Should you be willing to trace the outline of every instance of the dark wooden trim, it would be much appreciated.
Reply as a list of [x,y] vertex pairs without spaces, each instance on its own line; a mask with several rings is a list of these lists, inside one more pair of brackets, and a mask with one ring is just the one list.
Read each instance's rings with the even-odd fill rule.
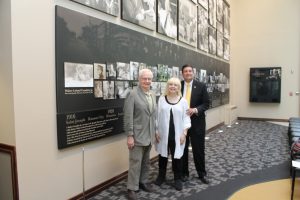
[[[117,183],[127,178],[128,171],[126,171],[122,173],[121,174],[114,177],[104,182],[89,189],[84,192],[84,195],[83,192],[69,199],[70,200],[85,200],[94,196],[100,192]],[[151,164],[152,164],[158,160],[158,156],[156,156],[151,159]]]
[[243,117],[239,117],[236,119],[241,120],[245,120],[260,121],[266,121],[281,122],[289,122],[289,120],[287,119],[279,119],[265,118],[257,118]]
[[13,199],[15,200],[19,200],[19,196],[18,181],[17,169],[16,152],[16,148],[13,146],[8,145],[0,143],[0,152],[6,153],[10,155],[11,159],[11,169],[12,173],[11,175],[12,179],[13,195]]
[[209,133],[220,128],[220,127],[224,125],[224,122],[221,123],[216,125],[206,131],[206,133]]

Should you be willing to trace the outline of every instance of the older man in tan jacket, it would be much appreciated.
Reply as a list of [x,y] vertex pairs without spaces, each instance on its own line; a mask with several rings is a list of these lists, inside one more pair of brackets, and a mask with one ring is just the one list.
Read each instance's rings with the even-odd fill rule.
[[125,101],[124,110],[124,119],[125,131],[128,135],[127,139],[127,143],[129,151],[129,160],[128,181],[127,186],[129,199],[137,199],[136,191],[140,189],[150,192],[152,191],[152,188],[148,182],[148,178],[150,162],[150,152],[155,136],[156,102],[156,97],[150,90],[150,88],[153,76],[152,72],[148,69],[142,69],[139,73],[139,86],[131,91],[131,92]]

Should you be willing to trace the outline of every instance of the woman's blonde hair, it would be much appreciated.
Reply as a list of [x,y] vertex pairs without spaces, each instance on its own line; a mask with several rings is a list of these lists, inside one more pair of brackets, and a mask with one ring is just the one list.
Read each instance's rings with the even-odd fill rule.
[[174,84],[178,86],[177,96],[178,94],[178,96],[182,96],[181,91],[181,83],[179,79],[174,77],[170,78],[167,82],[167,84],[164,92],[164,96],[166,96],[170,93],[169,92],[168,88],[170,84]]

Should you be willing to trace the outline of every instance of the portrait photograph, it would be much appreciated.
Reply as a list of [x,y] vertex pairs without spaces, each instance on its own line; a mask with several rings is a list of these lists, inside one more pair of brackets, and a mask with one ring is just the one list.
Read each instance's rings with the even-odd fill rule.
[[65,62],[64,65],[64,75],[65,73],[64,80],[65,86],[66,88],[71,87],[77,87],[81,88],[86,87],[93,87],[93,66],[92,64],[88,64],[74,63]]
[[118,99],[122,99],[127,97],[132,89],[131,88],[129,82],[130,81],[115,81],[115,90],[116,98]]
[[172,38],[177,38],[177,0],[158,0],[158,11],[157,9],[158,17],[158,32]]
[[84,5],[101,11],[114,16],[119,16],[119,0],[73,0],[71,1],[77,2]]
[[203,51],[206,52],[208,52],[208,11],[201,6],[198,6],[198,48]]
[[106,71],[107,79],[113,80],[116,79],[117,72],[116,71],[116,64],[114,63],[107,63],[106,66]]
[[208,0],[198,0],[198,3],[207,10],[208,10]]
[[151,66],[151,68],[150,69],[153,75],[153,77],[152,81],[157,81],[157,78],[158,70],[157,66]]
[[209,53],[215,55],[216,55],[216,32],[215,28],[211,27],[209,27]]
[[117,69],[117,79],[120,80],[130,80],[130,67],[129,63],[116,62],[118,63],[116,63]]
[[196,47],[197,43],[197,6],[190,0],[187,0],[183,1],[179,1],[179,14],[178,12],[179,17],[178,36],[178,40],[179,40],[190,45],[194,47]]
[[144,27],[152,30],[156,30],[156,0],[122,0],[122,19],[130,22]]
[[94,79],[106,79],[106,64],[94,63]]
[[209,4],[209,10],[208,8],[209,13],[208,11],[209,15],[209,23],[212,27],[216,28],[216,20],[217,22],[216,17],[216,0],[208,0]]
[[139,64],[139,62],[136,62],[130,61],[130,80],[138,80]]
[[202,68],[199,72],[200,75],[199,80],[199,81],[203,83],[207,83],[207,74],[206,76],[207,72],[207,71],[203,69]]
[[224,54],[223,56],[224,53],[223,48],[223,34],[221,32],[217,31],[217,56],[223,58]]
[[107,100],[108,99],[115,99],[114,85],[114,81],[103,81],[103,99]]
[[94,82],[94,97],[97,98],[102,98],[103,96],[103,92],[102,81],[97,80],[95,81]]

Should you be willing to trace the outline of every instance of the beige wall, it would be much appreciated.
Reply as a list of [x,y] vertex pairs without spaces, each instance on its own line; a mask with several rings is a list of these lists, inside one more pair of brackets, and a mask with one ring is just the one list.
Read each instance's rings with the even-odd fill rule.
[[12,61],[11,50],[12,52],[11,41],[11,8],[10,10],[11,5],[10,0],[1,0],[0,3],[0,36],[0,92],[1,96],[0,105],[0,143],[11,145],[15,145],[14,125],[14,121],[13,119],[14,115],[13,108],[13,90]]
[[[232,103],[238,105],[239,117],[287,119],[291,116],[299,116],[299,96],[294,95],[296,91],[299,91],[300,45],[300,1],[296,0],[253,0],[249,1],[243,0],[231,0],[231,78],[232,99]],[[282,67],[281,104],[259,103],[249,103],[249,67],[268,67],[277,66]],[[289,96],[289,92],[292,92],[293,96]]]
[[[126,147],[126,135],[120,135],[61,150],[57,150],[55,75],[55,5],[60,5],[115,23],[152,35],[156,36],[157,34],[124,22],[119,19],[88,8],[67,0],[45,0],[41,1],[31,0],[24,1],[16,0],[11,0],[12,46],[12,59],[13,87],[14,113],[18,170],[19,192],[21,200],[44,199],[55,200],[65,200],[82,192],[82,147],[85,147],[85,188],[88,189],[117,175],[127,170],[128,166],[128,151]],[[223,121],[218,113],[223,112],[221,108],[209,111],[213,117],[209,121],[209,128]],[[153,149],[152,156],[156,155]],[[180,45],[190,48],[185,44]],[[12,108],[9,113],[13,113]],[[170,38],[165,40],[172,41]]]

